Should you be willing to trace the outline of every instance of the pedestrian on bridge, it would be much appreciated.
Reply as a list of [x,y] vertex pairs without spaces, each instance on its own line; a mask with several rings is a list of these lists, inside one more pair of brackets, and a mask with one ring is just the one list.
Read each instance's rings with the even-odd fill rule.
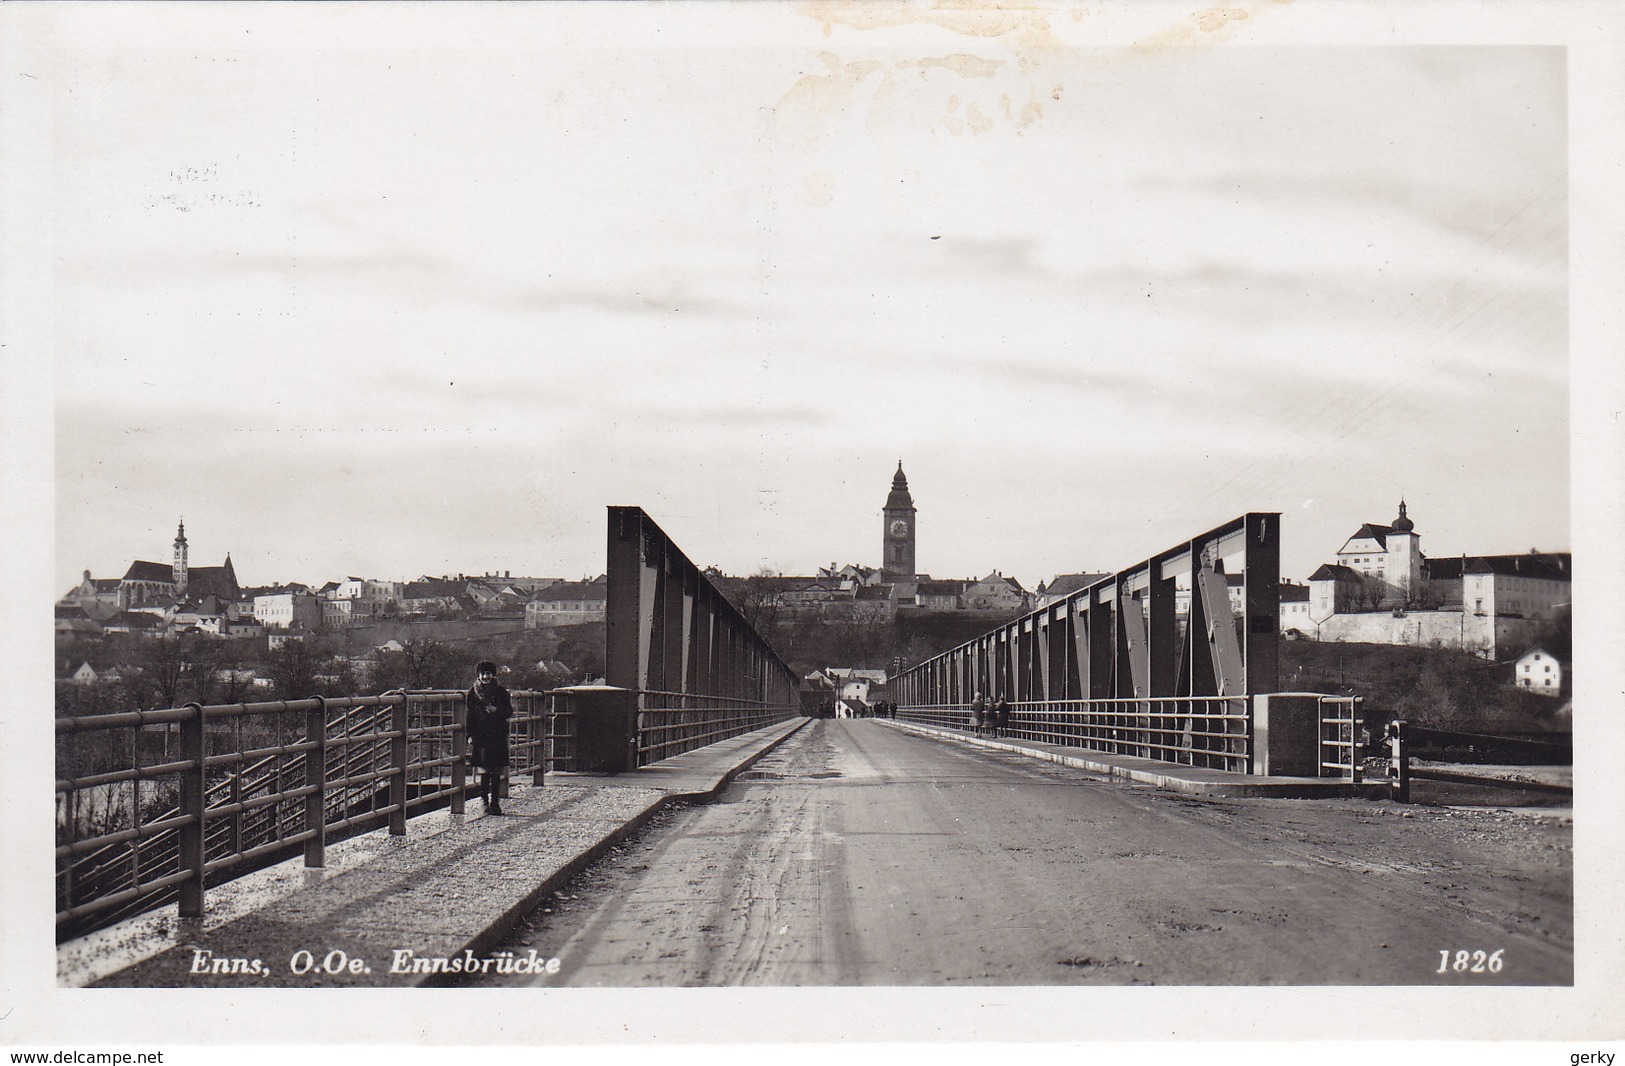
[[466,694],[466,728],[470,749],[470,763],[481,770],[481,796],[488,814],[501,815],[500,795],[501,779],[509,764],[509,725],[513,712],[509,691],[497,681],[495,663],[483,660],[478,664],[476,681]]
[[984,728],[987,710],[987,702],[982,693],[978,689],[970,706],[970,729],[974,735],[980,736]]
[[1008,729],[1010,714],[1010,706],[1007,700],[1001,695],[994,704],[992,714],[993,736],[1000,737],[1006,735]]

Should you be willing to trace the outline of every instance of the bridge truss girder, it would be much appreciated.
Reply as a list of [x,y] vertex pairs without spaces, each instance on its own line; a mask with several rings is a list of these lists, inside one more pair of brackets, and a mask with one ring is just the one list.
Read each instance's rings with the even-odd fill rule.
[[[964,705],[978,692],[1018,703],[1195,696],[1242,696],[1279,689],[1279,514],[1253,512],[1164,551],[914,667],[899,676],[895,688],[902,702],[918,706]],[[1233,609],[1227,575],[1240,568],[1240,611]],[[1182,634],[1176,605],[1182,586],[1189,602]]]
[[640,507],[608,508],[606,634],[606,684],[631,691],[727,698],[769,705],[799,706],[797,677],[727,599]]

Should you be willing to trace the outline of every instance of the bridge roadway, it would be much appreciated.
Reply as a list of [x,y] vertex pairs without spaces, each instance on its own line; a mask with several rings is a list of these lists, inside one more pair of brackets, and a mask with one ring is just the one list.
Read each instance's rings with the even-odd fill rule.
[[[821,720],[803,729],[746,772],[715,803],[667,812],[636,841],[576,878],[529,918],[504,948],[559,958],[556,975],[483,978],[477,984],[605,986],[1060,984],[1569,984],[1572,980],[1571,821],[1553,813],[1402,807],[1385,800],[1193,798],[1022,755],[924,736],[904,725],[874,720]],[[1499,951],[1500,972],[1454,973],[1455,951]]]
[[[328,846],[328,869],[311,878],[297,861],[210,890],[203,922],[175,922],[173,906],[61,946],[57,958],[63,985],[265,987],[445,984],[447,977],[393,970],[400,949],[423,959],[513,953],[560,960],[554,974],[481,978],[477,983],[609,986],[910,984],[1568,984],[1572,969],[1572,820],[1559,811],[1450,810],[1355,798],[1237,798],[1310,787],[1294,780],[1254,779],[1012,741],[983,741],[895,721],[792,721],[616,777],[554,774],[541,790],[516,784],[506,817],[449,818],[444,811],[414,818],[404,839],[373,833]],[[1499,973],[1437,973],[1441,951],[1503,951]],[[1200,797],[1133,782],[1130,778],[1206,793]],[[237,959],[261,964],[252,973],[230,968]]]

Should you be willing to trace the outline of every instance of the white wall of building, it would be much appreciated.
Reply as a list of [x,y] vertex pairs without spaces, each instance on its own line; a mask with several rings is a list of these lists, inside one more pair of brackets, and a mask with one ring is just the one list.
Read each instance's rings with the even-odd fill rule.
[[1562,664],[1545,649],[1535,649],[1518,659],[1514,667],[1514,682],[1520,687],[1546,695],[1557,696],[1561,694],[1563,671]]

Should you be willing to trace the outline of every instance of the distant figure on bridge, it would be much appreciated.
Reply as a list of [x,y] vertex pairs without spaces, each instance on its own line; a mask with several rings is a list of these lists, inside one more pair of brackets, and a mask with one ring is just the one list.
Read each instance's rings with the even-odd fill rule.
[[978,689],[975,693],[974,698],[970,706],[970,728],[974,735],[981,735],[984,730],[987,707],[987,703],[982,693]]
[[466,727],[470,748],[470,763],[482,771],[481,796],[488,814],[501,816],[500,793],[501,776],[509,764],[509,725],[513,712],[509,691],[496,680],[496,665],[488,660],[478,663],[476,681],[466,694]]
[[1001,695],[994,704],[992,714],[993,736],[1000,737],[1006,735],[1009,723],[1010,709],[1008,701]]

